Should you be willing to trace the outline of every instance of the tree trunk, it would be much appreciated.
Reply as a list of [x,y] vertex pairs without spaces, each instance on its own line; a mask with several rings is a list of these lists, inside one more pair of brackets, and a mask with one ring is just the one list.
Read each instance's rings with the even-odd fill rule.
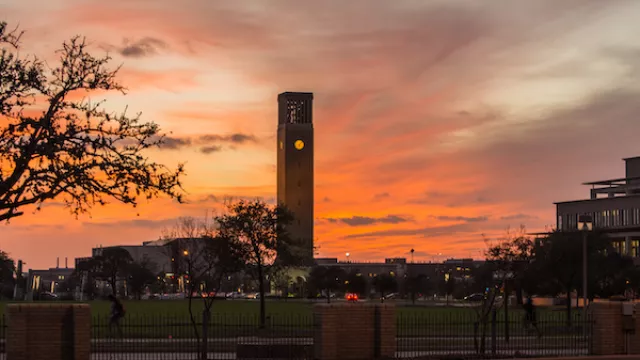
[[260,302],[260,329],[265,329],[266,317],[265,291],[264,286],[265,281],[261,264],[258,264],[258,271]]
[[202,322],[203,320],[202,336],[201,359],[203,360],[207,360],[208,356],[208,332],[210,317],[210,311],[205,305],[205,309],[203,311],[203,315]]
[[567,290],[567,314],[567,325],[570,326],[571,326],[572,320],[571,322],[572,317],[572,313],[571,309],[572,305],[571,300],[571,292],[568,287]]
[[116,277],[112,277],[110,283],[111,281],[112,293],[115,296],[113,297],[117,297]]

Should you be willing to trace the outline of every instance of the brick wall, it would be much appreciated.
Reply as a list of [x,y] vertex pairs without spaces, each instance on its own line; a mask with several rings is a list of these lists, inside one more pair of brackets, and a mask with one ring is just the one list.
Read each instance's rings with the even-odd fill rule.
[[82,304],[9,304],[5,311],[8,322],[6,346],[7,360],[88,360],[90,356],[90,309],[88,305]]
[[316,304],[313,309],[317,324],[314,336],[315,359],[324,360],[342,359],[349,360],[383,358],[393,358],[396,350],[396,330],[395,309],[394,305],[352,303],[342,304]]
[[619,302],[603,302],[601,303],[593,303],[590,307],[592,318],[594,322],[592,336],[592,349],[593,355],[612,355],[623,354],[626,352],[625,345],[625,335],[623,330],[622,309],[622,304]]

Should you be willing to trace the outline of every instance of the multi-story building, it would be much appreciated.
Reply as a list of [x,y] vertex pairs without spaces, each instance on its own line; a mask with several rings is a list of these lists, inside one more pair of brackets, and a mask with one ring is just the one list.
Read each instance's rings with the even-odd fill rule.
[[593,228],[603,231],[612,239],[612,244],[619,252],[636,258],[640,258],[640,157],[624,158],[626,171],[625,177],[607,180],[589,182],[582,184],[591,186],[590,199],[560,202],[555,203],[557,212],[557,229],[564,231],[578,230],[578,215],[590,215],[593,220]]

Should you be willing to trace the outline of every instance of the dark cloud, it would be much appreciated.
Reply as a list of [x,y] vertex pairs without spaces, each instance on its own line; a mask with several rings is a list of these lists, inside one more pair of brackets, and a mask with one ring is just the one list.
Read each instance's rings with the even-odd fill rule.
[[385,230],[362,233],[345,235],[344,239],[387,237],[418,236],[425,237],[434,237],[446,235],[452,236],[460,232],[471,232],[476,231],[467,223],[460,223],[462,224],[457,224],[445,226],[441,226],[425,228],[405,229],[399,229]]
[[165,136],[162,143],[159,147],[160,149],[175,150],[180,149],[184,147],[190,146],[192,144],[191,139],[187,138],[173,137],[169,136]]
[[364,226],[376,224],[396,224],[409,222],[414,220],[408,217],[397,215],[388,215],[384,217],[378,217],[354,216],[346,218],[326,218],[327,221],[334,223],[338,223],[338,222],[346,224],[350,226]]
[[475,222],[485,222],[489,219],[488,216],[469,217],[461,216],[432,216],[432,217],[442,221],[454,221]]
[[205,154],[209,154],[221,151],[222,149],[222,147],[218,145],[214,145],[210,146],[207,146],[200,148],[200,151]]
[[385,198],[389,198],[390,196],[391,195],[387,192],[382,192],[384,193],[379,193],[374,195],[373,198],[373,200],[380,200]]
[[248,196],[250,195],[229,195],[221,194],[223,195],[213,194],[208,194],[197,199],[193,202],[201,204],[204,203],[217,203],[222,204],[230,202],[234,202],[242,200],[245,201],[253,201],[258,200],[263,201],[268,204],[273,205],[276,203],[276,198],[274,197]]
[[[225,149],[225,144],[229,144],[228,149],[234,149],[236,145],[243,145],[249,143],[255,143],[259,141],[254,135],[238,133],[226,135],[211,134],[203,135],[196,138],[186,137],[179,137],[168,135],[163,137],[159,149],[166,150],[177,150],[195,145],[204,145],[199,149],[203,154],[208,154],[221,151]],[[135,145],[135,141],[128,139],[127,139],[117,141],[120,146]],[[151,137],[148,142],[150,143],[158,141],[160,137]]]
[[139,40],[133,42],[129,42],[129,40],[125,40],[125,45],[117,48],[119,53],[123,56],[127,57],[138,58],[150,56],[157,54],[158,49],[163,49],[167,47],[167,45],[164,41],[154,38],[150,37],[146,37]]
[[178,218],[168,218],[164,219],[159,219],[155,220],[147,219],[141,219],[125,220],[106,222],[83,222],[82,225],[86,227],[109,228],[111,229],[119,227],[133,227],[149,229],[161,229],[175,224]]
[[216,142],[221,142],[237,144],[253,143],[257,142],[257,138],[253,135],[244,134],[240,133],[236,133],[234,134],[225,135],[221,135],[213,134],[203,135],[199,137],[199,142],[203,143]]
[[501,220],[523,220],[534,219],[538,219],[538,217],[537,216],[519,213],[520,214],[516,214],[504,216],[500,217]]

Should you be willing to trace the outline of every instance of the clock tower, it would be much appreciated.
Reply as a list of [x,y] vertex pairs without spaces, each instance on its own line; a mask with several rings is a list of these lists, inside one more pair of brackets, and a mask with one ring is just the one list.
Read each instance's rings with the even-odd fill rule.
[[292,239],[300,241],[303,245],[303,250],[301,254],[303,263],[310,266],[313,262],[314,206],[314,146],[312,106],[313,98],[313,93],[285,92],[278,95],[277,167],[277,202],[286,206],[293,214],[294,218],[288,229]]

